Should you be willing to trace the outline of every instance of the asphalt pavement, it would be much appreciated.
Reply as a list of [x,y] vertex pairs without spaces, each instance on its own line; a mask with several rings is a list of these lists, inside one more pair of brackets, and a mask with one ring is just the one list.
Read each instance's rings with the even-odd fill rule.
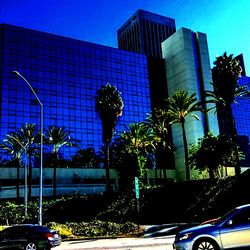
[[145,232],[142,238],[154,237],[167,236],[175,236],[176,233],[187,228],[189,228],[198,225],[197,223],[173,223],[169,224],[153,225],[145,226]]

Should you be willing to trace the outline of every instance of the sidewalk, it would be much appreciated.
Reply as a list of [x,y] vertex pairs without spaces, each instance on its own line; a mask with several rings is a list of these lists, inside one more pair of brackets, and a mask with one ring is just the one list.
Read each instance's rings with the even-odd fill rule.
[[174,242],[174,237],[158,237],[156,238],[128,238],[108,239],[86,240],[72,241],[62,242],[61,246],[55,248],[55,250],[72,249],[127,249],[137,249],[135,250],[144,249],[155,249],[162,250],[160,249],[168,250],[173,249],[172,246],[173,240]]
[[143,226],[146,228],[145,233],[142,237],[138,238],[119,238],[111,239],[107,238],[99,239],[81,239],[69,241],[62,242],[61,246],[54,249],[57,250],[68,250],[73,249],[78,250],[82,249],[87,250],[95,250],[100,249],[104,250],[113,249],[124,249],[129,250],[134,249],[138,250],[142,249],[155,250],[168,250],[173,249],[172,245],[174,241],[175,234],[182,229],[194,226],[197,224],[177,223],[171,223],[173,224],[151,225]]

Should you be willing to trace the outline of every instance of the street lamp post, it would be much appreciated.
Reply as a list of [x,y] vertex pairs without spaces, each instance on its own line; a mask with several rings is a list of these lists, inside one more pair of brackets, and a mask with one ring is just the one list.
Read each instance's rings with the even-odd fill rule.
[[43,105],[36,93],[30,84],[26,79],[25,77],[21,75],[18,71],[13,71],[13,73],[17,75],[24,80],[29,87],[31,91],[34,95],[36,99],[40,106],[41,111],[40,124],[40,131],[41,135],[40,142],[40,155],[41,153],[40,160],[40,179],[39,196],[39,200],[38,217],[38,221],[39,225],[42,225],[42,200],[43,176]]

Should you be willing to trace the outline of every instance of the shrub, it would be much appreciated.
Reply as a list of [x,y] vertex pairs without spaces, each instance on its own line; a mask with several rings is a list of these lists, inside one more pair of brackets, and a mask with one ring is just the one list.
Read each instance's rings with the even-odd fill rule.
[[0,226],[0,231],[1,231],[7,227],[5,226]]
[[73,236],[73,234],[71,230],[68,226],[64,224],[60,224],[55,222],[49,222],[51,223],[47,223],[46,226],[57,231],[58,231],[62,238],[67,238],[71,236]]
[[67,227],[71,229],[74,235],[78,236],[87,237],[92,237],[90,238],[97,237],[106,237],[104,236],[112,237],[116,237],[120,235],[131,233],[135,232],[137,230],[137,226],[133,223],[118,224],[118,223],[104,221],[94,220],[90,222],[86,222],[74,223],[76,222],[66,223]]
[[46,209],[43,209],[44,215],[43,217],[45,222],[54,221],[64,224],[69,221],[71,222],[86,221],[91,221],[99,212],[103,210],[103,209],[110,200],[111,199],[103,194],[94,194],[92,195],[74,195],[67,197],[63,197],[56,200],[52,203],[52,201],[48,201],[47,204]]
[[11,224],[22,223],[25,218],[24,217],[24,206],[22,205],[17,204],[13,202],[7,201],[6,201],[2,203],[0,207],[0,224],[5,225]]
[[198,221],[202,221],[220,216],[227,212],[233,208],[240,205],[250,203],[250,195],[249,191],[250,185],[250,169],[237,176],[229,177],[224,179],[220,179],[208,182],[207,183],[200,192],[197,192],[196,198],[189,206],[186,210],[188,214],[193,216]]
[[101,220],[110,221],[118,223],[125,223],[128,221],[136,221],[137,216],[136,212],[135,201],[135,195],[133,191],[127,190],[123,192],[115,199],[104,209],[98,214],[97,213],[96,219]]

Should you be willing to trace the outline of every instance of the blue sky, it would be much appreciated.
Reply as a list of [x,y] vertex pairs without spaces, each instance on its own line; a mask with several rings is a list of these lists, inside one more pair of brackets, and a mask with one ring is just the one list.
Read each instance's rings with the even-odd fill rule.
[[0,0],[0,23],[7,23],[38,30],[109,46],[117,47],[117,40],[116,33],[118,28],[138,9],[143,9],[176,19],[177,29],[184,27],[207,34],[211,65],[217,55],[221,55],[225,51],[229,54],[237,55],[243,52],[247,74],[250,76],[250,0],[149,0]]

